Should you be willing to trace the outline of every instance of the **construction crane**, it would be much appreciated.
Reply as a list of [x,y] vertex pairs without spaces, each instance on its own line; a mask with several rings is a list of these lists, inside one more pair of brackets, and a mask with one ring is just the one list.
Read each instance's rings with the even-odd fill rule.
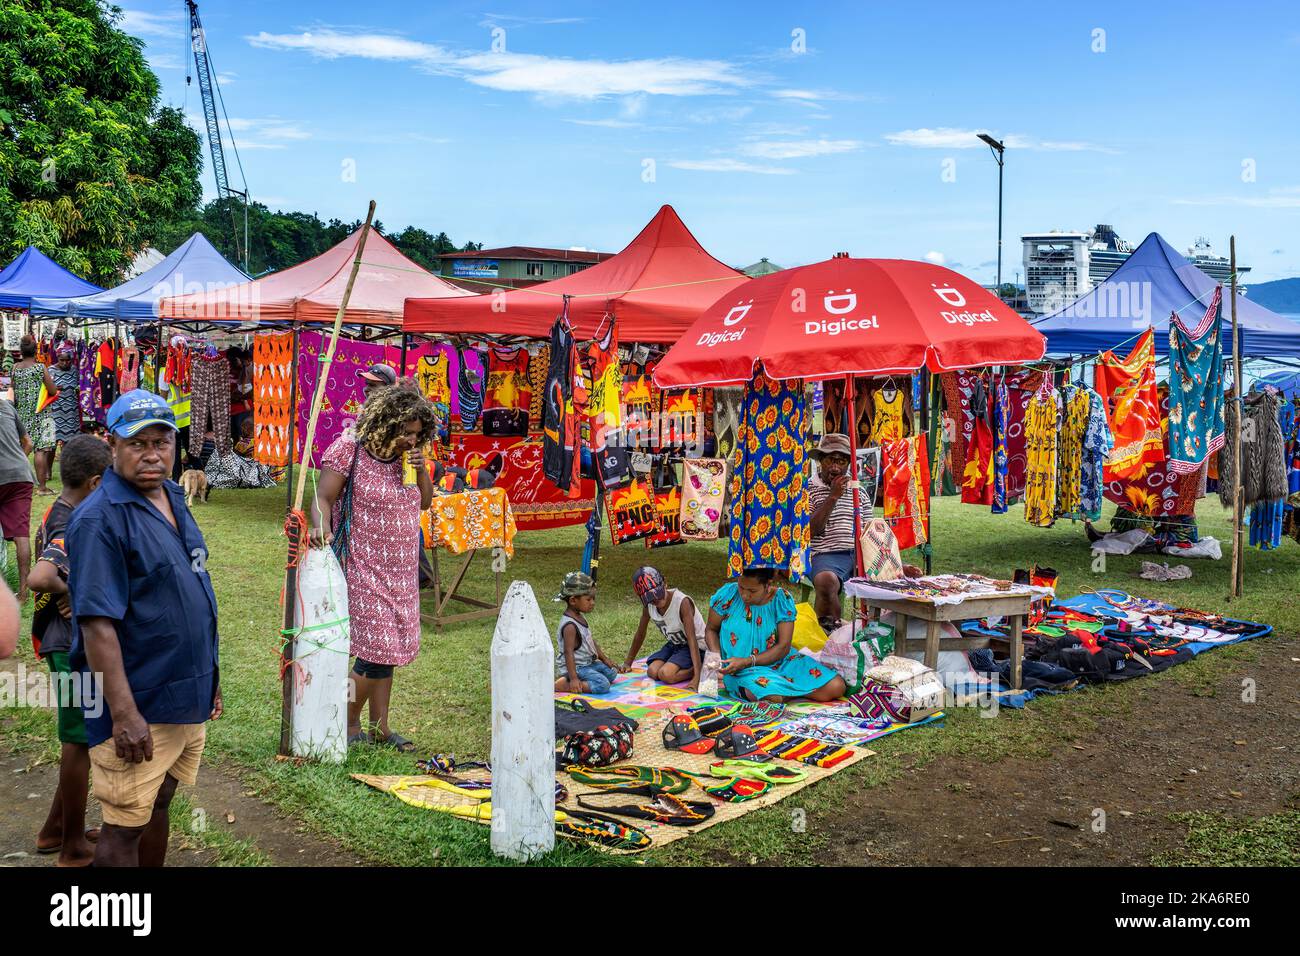
[[[248,249],[248,191],[237,149],[231,133],[231,144],[244,188],[242,192],[229,185],[226,162],[218,116],[218,99],[221,95],[215,79],[204,31],[199,15],[197,3],[192,0],[185,0],[190,22],[190,41],[202,102],[218,197],[226,199],[238,197],[242,200],[244,215],[242,235],[233,204],[229,205],[236,256],[242,262],[245,273],[249,272]],[[229,130],[229,119],[221,99],[220,108]],[[191,74],[187,68],[187,87],[191,82]]]

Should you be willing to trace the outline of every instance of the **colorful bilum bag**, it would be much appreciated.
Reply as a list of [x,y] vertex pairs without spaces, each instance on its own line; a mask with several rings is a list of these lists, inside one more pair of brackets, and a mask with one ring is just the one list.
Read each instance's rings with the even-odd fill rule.
[[856,717],[871,720],[887,718],[894,723],[906,723],[910,721],[911,703],[903,693],[894,687],[866,677],[857,691],[847,695],[851,714]]
[[726,465],[724,459],[688,459],[683,462],[684,477],[680,516],[680,536],[687,540],[714,540],[718,538],[726,485]]
[[606,497],[606,504],[612,541],[614,545],[651,536],[662,531],[657,514],[655,502],[651,495],[648,484],[640,481],[633,481],[627,487],[608,491]]
[[872,518],[863,528],[859,542],[860,552],[862,556],[863,575],[867,580],[882,581],[895,580],[903,576],[903,565],[897,539],[888,521],[882,518]]
[[613,726],[603,724],[590,731],[578,731],[564,738],[562,751],[558,762],[564,767],[573,766],[603,767],[631,756],[634,748],[634,732],[625,723]]

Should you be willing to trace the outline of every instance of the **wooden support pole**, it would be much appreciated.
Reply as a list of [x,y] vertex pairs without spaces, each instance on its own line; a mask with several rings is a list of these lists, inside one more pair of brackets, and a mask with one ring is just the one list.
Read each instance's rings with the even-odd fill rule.
[[[327,372],[335,353],[343,321],[360,266],[366,240],[374,217],[375,201],[371,200],[365,222],[360,234],[352,267],[334,323],[328,349],[317,371],[316,387],[303,446],[303,459],[299,465],[299,474],[292,510],[301,511],[303,503],[311,449],[328,376]],[[292,736],[292,708],[295,676],[293,665],[296,643],[291,632],[285,633],[282,653],[283,657],[281,730],[279,751],[281,755],[290,756]],[[297,566],[287,566],[284,589],[284,631],[289,632],[294,626],[294,614],[297,601]],[[308,543],[289,541],[290,553]],[[295,372],[291,389],[297,384]],[[296,400],[292,415],[296,416]],[[296,363],[296,347],[294,353]],[[292,445],[290,455],[292,461]]]
[[1237,267],[1235,251],[1235,235],[1230,240],[1230,279],[1234,389],[1237,409],[1237,424],[1233,444],[1234,476],[1233,501],[1233,537],[1231,570],[1233,579],[1229,597],[1234,598],[1242,596],[1244,589],[1244,535],[1243,530],[1244,508],[1244,490],[1242,482],[1242,433],[1244,421],[1244,395],[1237,312]]

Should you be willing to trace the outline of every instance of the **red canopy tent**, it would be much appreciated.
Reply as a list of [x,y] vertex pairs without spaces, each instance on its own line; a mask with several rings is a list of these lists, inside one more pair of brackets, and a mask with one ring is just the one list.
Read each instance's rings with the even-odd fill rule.
[[[361,230],[357,230],[342,242],[318,256],[290,268],[245,283],[215,291],[161,299],[158,314],[165,319],[228,322],[242,324],[266,322],[332,323],[342,300]],[[423,297],[426,302],[475,296],[438,277],[403,255],[383,236],[371,230],[364,248],[364,255],[343,321],[350,324],[401,327],[404,300],[411,296]]]
[[625,249],[611,258],[575,274],[524,289],[459,298],[409,298],[406,303],[403,327],[406,332],[429,334],[480,333],[546,338],[568,295],[568,316],[577,339],[593,338],[601,319],[611,311],[616,319],[620,342],[674,343],[713,301],[750,280],[706,253],[671,206],[665,205]]

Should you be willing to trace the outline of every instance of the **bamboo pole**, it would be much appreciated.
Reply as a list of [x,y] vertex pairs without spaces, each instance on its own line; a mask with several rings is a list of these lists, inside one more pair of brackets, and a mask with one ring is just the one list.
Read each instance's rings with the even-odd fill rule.
[[1237,406],[1237,425],[1233,442],[1234,477],[1233,500],[1233,543],[1231,569],[1232,575],[1230,598],[1241,597],[1244,591],[1244,556],[1243,543],[1244,489],[1242,483],[1242,431],[1244,422],[1243,385],[1237,312],[1237,267],[1235,251],[1235,235],[1230,240],[1230,277],[1232,336],[1235,399]]
[[[333,359],[352,290],[358,274],[365,244],[373,219],[376,203],[371,199],[365,223],[360,234],[352,267],[334,323],[327,352],[317,371],[317,381],[303,447],[303,453],[292,510],[302,510],[311,449],[328,376],[327,371]],[[283,666],[282,682],[282,708],[279,753],[287,757],[291,752],[294,673],[292,666]],[[284,631],[290,632],[294,624],[294,613],[297,601],[297,567],[287,566],[284,590]],[[290,665],[295,658],[296,642],[291,633],[285,633],[282,653],[284,660]],[[289,541],[290,554],[303,543],[302,542]],[[295,323],[295,342],[294,357],[295,365],[297,360],[297,324]],[[296,373],[290,389],[296,389]],[[296,407],[291,410],[291,416],[296,417]],[[290,462],[294,456],[291,441]]]

